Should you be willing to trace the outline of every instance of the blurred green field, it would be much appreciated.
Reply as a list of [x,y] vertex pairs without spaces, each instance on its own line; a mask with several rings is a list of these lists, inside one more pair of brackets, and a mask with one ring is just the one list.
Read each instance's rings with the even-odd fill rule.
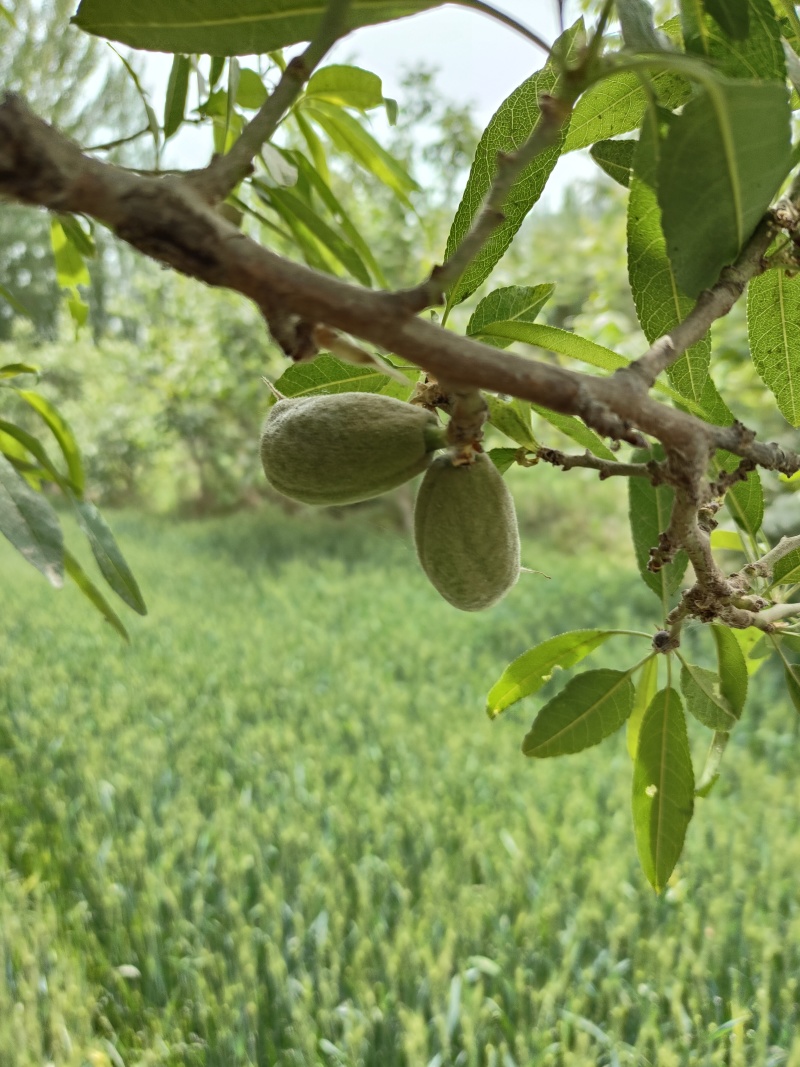
[[[149,599],[151,617],[132,624],[133,643],[126,648],[70,588],[56,594],[0,544],[0,1064],[4,1067],[301,1067],[318,1064],[375,1067],[594,1067],[598,1065],[800,1065],[800,792],[797,787],[798,723],[766,668],[726,756],[721,784],[698,808],[673,885],[656,899],[638,868],[629,812],[630,766],[623,734],[577,757],[533,763],[518,748],[535,709],[531,702],[490,724],[483,710],[486,691],[509,660],[549,634],[585,625],[652,626],[654,601],[612,550],[560,555],[528,540],[525,560],[552,577],[525,576],[503,604],[481,616],[451,610],[426,584],[404,535],[370,513],[343,522],[330,513],[293,519],[266,508],[260,513],[193,524],[124,514],[109,517]],[[620,665],[626,647],[595,652],[592,663]],[[708,739],[699,727],[692,737],[699,757]]]

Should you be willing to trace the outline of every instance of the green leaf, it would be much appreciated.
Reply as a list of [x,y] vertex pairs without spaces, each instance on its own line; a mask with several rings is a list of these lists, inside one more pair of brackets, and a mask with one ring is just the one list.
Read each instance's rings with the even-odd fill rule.
[[[655,191],[655,177],[659,155],[659,136],[653,116],[648,113],[634,157],[634,169],[631,176],[627,226],[629,280],[639,321],[649,343],[666,334],[687,316],[695,303],[679,291],[666,250],[666,244],[661,228],[661,214]],[[687,351],[668,372],[670,380],[680,395],[702,404],[709,379],[710,339],[706,336]],[[721,418],[728,413],[723,403],[720,412]]]
[[165,140],[172,136],[180,127],[184,119],[191,65],[188,56],[178,54],[173,57],[173,61],[169,77],[165,101],[163,129]]
[[499,447],[489,450],[487,454],[501,474],[504,474],[515,462],[520,449],[514,448]]
[[381,80],[376,74],[355,66],[343,65],[330,65],[316,71],[308,81],[305,92],[306,97],[315,97],[341,107],[349,107],[364,111],[380,106],[384,103]]
[[30,311],[6,286],[0,284],[0,297],[4,300],[19,314],[30,319],[33,317]]
[[48,426],[56,439],[66,462],[70,481],[76,493],[81,496],[85,487],[85,474],[77,442],[69,425],[52,404],[39,394],[28,390],[18,390],[18,395],[39,414]]
[[607,459],[615,459],[614,453],[607,447],[599,436],[578,418],[551,411],[535,404],[531,404],[531,409],[562,433],[596,456]]
[[319,216],[313,208],[293,191],[269,186],[258,179],[253,179],[253,185],[257,188],[258,196],[276,210],[284,220],[290,223],[294,221],[302,223],[314,236],[349,273],[366,287],[371,285],[371,277],[362,259],[353,247]]
[[634,688],[629,671],[601,669],[583,673],[571,679],[564,688],[540,710],[531,728],[523,740],[522,751],[526,756],[541,758],[574,753],[597,744],[620,728],[632,711],[634,699]]
[[[73,21],[81,30],[140,49],[174,53],[224,55],[242,55],[261,54],[313,39],[325,7],[323,0],[194,0],[190,3],[166,2],[162,0],[82,0]],[[396,19],[439,6],[444,0],[361,0],[349,8],[344,33],[359,27]]]
[[656,694],[645,715],[642,723],[634,768],[632,804],[635,835],[641,864],[648,881],[658,893],[664,889],[681,853],[694,805],[694,779],[684,713],[678,693],[673,688],[665,688]]
[[708,13],[713,17],[725,34],[734,39],[742,39],[747,37],[750,23],[750,5],[749,0],[703,0],[703,5]]
[[757,372],[774,395],[781,413],[793,427],[800,426],[800,277],[787,275],[783,270],[772,269],[753,279],[748,286],[747,307],[748,335],[751,354]]
[[[451,257],[469,230],[484,201],[496,173],[498,153],[511,153],[527,141],[539,119],[538,99],[544,94],[552,94],[558,86],[559,72],[553,61],[522,83],[500,106],[486,128],[479,142],[464,192],[452,224],[446,246],[445,259]],[[473,293],[486,278],[507,249],[525,217],[538,200],[560,155],[565,135],[563,130],[554,146],[538,155],[515,182],[503,206],[504,220],[496,229],[448,294],[448,307],[455,306]],[[578,22],[559,38],[554,48],[569,55],[576,46],[582,30],[582,22]]]
[[60,220],[55,217],[51,219],[51,243],[54,255],[58,285],[65,289],[72,289],[79,285],[90,286],[90,276],[82,255],[68,236]]
[[663,34],[659,34],[654,25],[654,12],[651,4],[644,0],[617,0],[616,6],[624,43],[626,48],[634,52],[656,52],[663,49],[666,40]]
[[344,235],[351,243],[371,272],[376,281],[386,288],[390,287],[368,244],[352,221],[341,203],[336,197],[324,177],[301,152],[285,152],[286,157],[296,166],[301,177],[308,181],[340,226]]
[[553,637],[525,652],[508,665],[487,696],[487,714],[493,719],[507,708],[520,700],[537,692],[550,678],[555,668],[565,669],[578,663],[597,647],[621,631],[593,629],[566,632]]
[[[728,77],[783,81],[785,77],[785,63],[780,38],[780,28],[769,0],[713,0],[718,9],[729,14],[727,27],[717,18],[704,16],[699,3],[695,0],[693,13],[685,35],[687,51],[703,55],[711,61],[715,70]],[[748,27],[744,33],[728,33],[728,27],[733,26],[737,7],[740,15],[742,7],[746,7]],[[738,28],[742,29],[743,21],[738,17]],[[704,1],[707,10],[710,5]]]
[[97,251],[95,243],[91,233],[87,233],[76,216],[69,214],[59,214],[57,217],[68,240],[84,258],[96,258]]
[[[36,437],[19,427],[5,420],[0,419],[0,433],[18,443],[25,450],[33,456],[54,482],[67,493],[71,492],[71,487],[62,476],[50,458],[45,448]],[[0,439],[0,450],[5,451],[8,455],[13,454],[7,450]],[[20,455],[15,448],[13,455]]]
[[35,375],[39,375],[39,368],[31,364],[19,363],[8,363],[10,364],[0,365],[0,379],[10,379],[18,376]]
[[[658,545],[660,534],[666,530],[669,522],[675,492],[671,487],[663,485],[656,487],[646,478],[630,478],[628,487],[630,523],[637,564],[644,583],[660,598],[664,615],[668,613],[670,598],[679,587],[688,563],[687,557],[684,551],[679,552],[673,561],[656,572],[648,570],[650,549]],[[654,448],[654,456],[645,450],[637,450],[632,457],[633,462],[646,462],[652,458],[662,459],[661,451]]]
[[482,340],[499,348],[507,348],[512,342],[511,338],[493,336],[492,331],[495,324],[514,321],[533,322],[541,309],[550,298],[555,290],[555,283],[543,283],[535,286],[509,286],[495,290],[479,302],[468,323],[466,332],[468,336]]
[[531,429],[530,408],[530,402],[513,399],[508,401],[502,400],[490,394],[486,394],[485,398],[489,409],[489,419],[494,426],[512,440],[525,447],[534,450],[540,447]]
[[629,359],[582,336],[556,327],[524,321],[503,321],[485,324],[482,331],[485,337],[500,340],[524,342],[588,364],[607,371],[612,371],[629,364]]
[[784,676],[789,696],[796,711],[800,712],[800,665],[791,663],[784,664]]
[[101,613],[104,617],[125,640],[130,640],[126,629],[119,618],[83,569],[78,561],[66,548],[64,554],[64,563],[67,574],[73,580],[80,590]]
[[393,191],[400,201],[411,208],[408,193],[416,191],[420,188],[403,166],[388,153],[360,124],[354,117],[347,112],[322,100],[303,98],[298,104],[298,108],[302,107],[305,114],[322,128],[338,150],[349,155],[360,165]]
[[689,663],[680,656],[682,665],[681,674],[681,687],[688,711],[704,725],[714,730],[730,732],[736,724],[738,717],[725,697],[721,693],[719,677],[716,672]]
[[667,249],[679,287],[691,297],[716,283],[722,268],[733,261],[757,225],[788,172],[790,153],[790,111],[787,91],[784,83],[762,83],[720,78],[708,80],[670,125],[658,169],[658,197]]
[[619,184],[625,187],[629,187],[634,155],[637,145],[637,140],[603,140],[595,143],[590,150],[591,156],[604,172]]
[[[726,494],[725,503],[728,510],[738,525],[753,538],[761,527],[764,515],[764,497],[759,472],[754,470],[749,473],[745,481],[736,483]],[[732,471],[739,465],[740,458],[726,452],[718,452],[713,466],[718,472],[723,470]]]
[[[633,131],[639,127],[647,106],[647,96],[639,76],[632,72],[619,72],[605,78],[588,89],[580,98],[575,107],[563,148],[564,153],[587,147],[595,143]],[[672,73],[661,72],[652,77],[652,87],[660,104],[670,110],[680,106],[689,98],[691,90],[687,80]]]
[[711,534],[711,549],[728,551],[740,553],[745,553],[745,548],[741,536],[739,532],[719,529],[714,529]]
[[773,570],[772,585],[793,584],[800,582],[800,549],[795,549],[777,561]]
[[658,655],[654,654],[647,659],[641,669],[638,681],[636,685],[633,710],[627,722],[626,736],[627,746],[631,760],[635,760],[641,726],[645,714],[657,690],[659,660]]
[[240,68],[239,73],[235,99],[237,105],[248,110],[258,110],[267,99],[267,91],[258,73],[250,68]]
[[33,567],[41,572],[55,588],[63,586],[64,562],[63,537],[58,518],[47,500],[40,494],[31,489],[4,455],[0,455],[0,531]]
[[106,582],[128,606],[141,615],[147,615],[147,609],[136,580],[121,552],[109,527],[95,506],[87,501],[75,501],[74,504],[80,525],[88,540],[95,559]]
[[717,652],[721,694],[729,703],[737,719],[741,716],[747,696],[748,680],[747,667],[741,647],[731,629],[723,625],[711,624],[711,631],[715,641]]
[[[356,365],[341,361],[329,355],[321,355],[309,363],[298,363],[288,368],[275,384],[275,388],[285,396],[290,397],[347,392],[362,392],[383,393],[405,399],[411,394],[411,380],[407,391],[391,378],[369,365]],[[414,368],[415,378],[419,372]]]
[[708,796],[719,778],[719,768],[730,737],[729,733],[718,731],[713,736],[704,767],[696,786],[695,795],[703,798]]
[[[158,119],[138,76],[130,62],[112,46],[110,46],[121,62],[133,84],[145,110],[149,129],[153,139],[156,158],[160,150],[161,130]],[[169,51],[184,51],[179,49]]]

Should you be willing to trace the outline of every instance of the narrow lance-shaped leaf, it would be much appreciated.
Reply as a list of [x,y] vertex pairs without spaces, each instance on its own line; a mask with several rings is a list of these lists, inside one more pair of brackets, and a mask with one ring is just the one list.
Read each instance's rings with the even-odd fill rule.
[[27,318],[31,319],[32,315],[29,309],[5,286],[0,283],[0,297],[13,308],[15,312]]
[[164,136],[167,140],[178,130],[184,119],[191,65],[188,56],[178,54],[174,56],[167,87],[164,112]]
[[141,615],[147,615],[147,609],[137,582],[120,549],[109,527],[94,505],[86,501],[76,501],[74,505],[80,525],[87,537],[95,559],[106,582],[128,606]]
[[505,668],[501,676],[489,692],[487,699],[487,712],[490,718],[494,718],[501,712],[518,701],[537,692],[549,679],[556,667],[564,669],[575,665],[596,648],[621,631],[593,629],[571,631],[557,635],[526,651]]
[[720,776],[720,765],[730,737],[729,733],[722,731],[717,731],[713,736],[702,772],[696,786],[695,795],[703,798],[709,795]]
[[39,374],[39,368],[31,364],[19,363],[8,363],[10,364],[0,365],[0,379],[8,379],[20,376],[35,375]]
[[[512,153],[528,139],[540,118],[538,101],[541,96],[555,92],[559,79],[559,71],[551,61],[547,66],[522,83],[502,104],[490,121],[479,142],[465,189],[448,236],[445,258],[451,257],[469,230],[484,201],[496,174],[498,153]],[[504,220],[496,229],[448,294],[448,306],[455,306],[473,293],[488,275],[507,249],[525,217],[540,197],[549,176],[559,157],[565,134],[562,130],[553,146],[537,156],[515,182],[503,206]],[[554,47],[567,54],[575,47],[582,30],[581,21],[564,33]]]
[[381,373],[376,367],[369,365],[354,365],[323,354],[311,362],[296,364],[288,368],[275,384],[275,388],[282,394],[288,397],[347,392],[361,392],[382,393],[406,400],[411,392],[413,380],[418,376],[417,368],[409,369],[409,387],[405,389],[390,377]]
[[655,654],[646,660],[640,671],[636,686],[633,710],[627,722],[626,737],[628,751],[631,759],[635,761],[639,735],[644,716],[656,693],[658,680],[659,655]]
[[641,727],[633,775],[632,807],[637,848],[643,870],[650,883],[658,893],[663,890],[681,854],[694,803],[694,779],[684,713],[678,693],[673,688],[665,688],[657,693],[646,713]]
[[[81,30],[140,49],[173,53],[225,55],[258,55],[310,40],[314,37],[325,5],[318,0],[194,0],[187,2],[156,0],[82,0],[73,21]],[[444,0],[361,0],[356,4],[351,4],[346,17],[344,32],[363,26],[395,19],[439,6]]]
[[53,218],[51,222],[51,243],[54,254],[58,284],[61,288],[72,289],[79,285],[89,286],[90,282],[90,276],[82,255],[69,238],[59,219]]
[[626,48],[636,52],[658,52],[669,43],[667,38],[656,30],[654,23],[654,11],[648,0],[617,0],[616,7]]
[[[685,42],[687,51],[703,55],[710,60],[715,70],[727,77],[781,81],[786,77],[780,27],[770,0],[702,0],[694,0],[691,6],[684,1],[684,11],[693,6],[692,16],[686,26]],[[702,13],[704,5],[708,14]]]
[[668,253],[680,288],[692,297],[716,282],[723,267],[732,263],[757,226],[788,171],[790,152],[790,114],[788,93],[783,83],[750,82],[711,78],[670,125],[658,170],[658,195]]
[[378,75],[356,66],[332,64],[317,70],[308,81],[305,92],[306,97],[316,97],[342,107],[350,107],[365,111],[383,105],[383,95],[381,79]]
[[513,338],[501,337],[493,334],[493,328],[497,323],[512,322],[533,322],[544,305],[551,297],[555,289],[554,283],[542,283],[535,286],[509,286],[495,290],[479,302],[468,323],[466,332],[467,336],[474,337],[499,348],[506,348],[513,342]]
[[79,495],[83,493],[85,482],[85,474],[79,448],[71,427],[52,404],[38,393],[28,390],[17,390],[18,395],[32,408],[36,411],[49,427],[59,446],[66,462],[70,481],[75,492]]
[[80,590],[100,612],[103,616],[127,642],[129,638],[127,631],[122,622],[81,566],[79,562],[66,548],[64,554],[64,561],[66,572]]
[[607,447],[599,436],[578,418],[551,411],[535,404],[531,404],[531,408],[542,418],[559,431],[598,457],[611,460],[615,459],[614,453]]
[[[647,478],[630,478],[629,483],[629,515],[636,560],[641,575],[645,583],[660,599],[664,615],[668,613],[670,598],[679,586],[688,563],[685,552],[679,552],[672,561],[655,572],[648,570],[650,550],[659,544],[659,535],[667,529],[674,499],[674,489],[665,485],[653,486]],[[652,455],[644,450],[638,450],[632,455],[633,462],[647,462]],[[654,450],[655,458],[663,458],[659,450]]]
[[737,719],[741,716],[746,701],[748,686],[748,674],[747,667],[741,647],[730,628],[722,625],[712,624],[711,631],[716,645],[721,694],[729,703]]
[[776,562],[773,572],[772,585],[789,584],[800,582],[800,549],[795,549]]
[[781,413],[793,427],[800,426],[800,277],[790,276],[782,270],[772,269],[753,279],[748,286],[747,305],[748,337],[751,354],[756,371],[774,395]]
[[63,585],[64,563],[63,537],[58,518],[47,500],[40,494],[31,489],[5,456],[0,454],[0,531],[23,556],[32,565],[43,574],[52,585],[58,588]]
[[522,744],[522,751],[526,756],[542,758],[574,753],[597,744],[620,728],[633,710],[634,690],[630,671],[599,669],[581,674],[571,679],[564,688],[541,709]]
[[723,31],[730,37],[736,39],[741,39],[747,37],[750,21],[750,0],[703,0],[703,4],[706,10],[715,20]]

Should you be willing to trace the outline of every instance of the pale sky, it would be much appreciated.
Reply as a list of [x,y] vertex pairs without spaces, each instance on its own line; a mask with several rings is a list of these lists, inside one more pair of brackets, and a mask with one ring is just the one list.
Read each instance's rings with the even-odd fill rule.
[[[407,68],[422,64],[439,68],[438,88],[448,98],[473,104],[478,127],[483,128],[502,101],[524,80],[545,63],[544,53],[527,39],[488,16],[450,3],[443,7],[389,23],[358,30],[339,42],[327,56],[325,62],[352,61],[381,76],[385,95],[397,97],[402,109],[401,75]],[[556,0],[502,0],[494,5],[530,27],[549,44],[559,34]],[[170,144],[164,161],[180,167],[204,164],[207,138],[202,139],[202,155],[198,155],[199,143],[191,129],[180,132]],[[163,106],[164,92],[172,57],[151,53],[146,57],[144,81],[150,90],[157,112]],[[560,161],[549,187],[556,193],[573,179],[592,174],[597,168],[584,156],[573,154]],[[567,3],[567,22],[575,18],[575,7]]]

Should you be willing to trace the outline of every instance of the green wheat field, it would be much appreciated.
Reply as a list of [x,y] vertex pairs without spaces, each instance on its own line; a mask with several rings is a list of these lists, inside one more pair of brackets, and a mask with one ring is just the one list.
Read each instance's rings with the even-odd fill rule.
[[[596,1067],[600,1065],[800,1065],[800,719],[779,694],[779,679],[762,669],[713,795],[699,802],[683,856],[667,893],[656,898],[638,868],[629,808],[630,764],[623,733],[579,757],[537,762],[524,759],[519,745],[536,709],[556,683],[491,724],[484,711],[485,694],[509,660],[550,634],[590,625],[653,627],[655,600],[613,552],[561,556],[526,542],[527,562],[551,576],[528,575],[498,608],[477,616],[456,613],[426,585],[407,537],[383,518],[289,517],[267,507],[259,513],[194,523],[124,514],[109,518],[149,600],[150,618],[133,620],[127,647],[72,588],[57,593],[0,545],[0,1044],[1,1067],[401,1067]],[[632,648],[624,643],[595,652],[591,666],[632,663]],[[692,743],[699,763],[709,735],[692,723]]]

